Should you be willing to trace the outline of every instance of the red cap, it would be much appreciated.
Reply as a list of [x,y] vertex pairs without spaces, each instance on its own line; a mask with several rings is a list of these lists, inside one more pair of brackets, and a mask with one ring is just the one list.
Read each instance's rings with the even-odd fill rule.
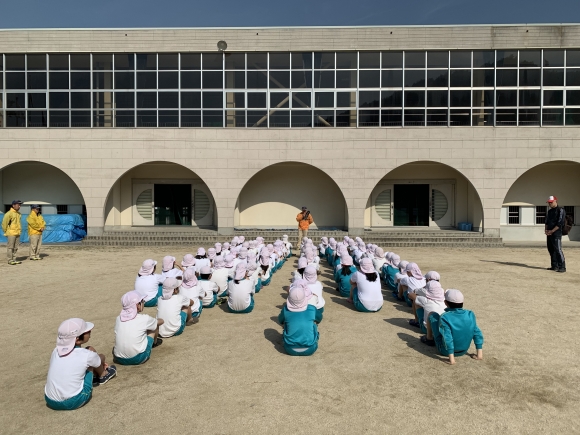
[[550,203],[551,203],[555,201],[557,201],[557,197],[555,196],[549,196],[548,200],[545,202]]

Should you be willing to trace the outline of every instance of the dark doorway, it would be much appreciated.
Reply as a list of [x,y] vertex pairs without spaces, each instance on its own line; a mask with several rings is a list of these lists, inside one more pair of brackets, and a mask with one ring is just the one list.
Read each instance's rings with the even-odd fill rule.
[[154,184],[154,195],[155,225],[191,225],[191,184]]
[[394,187],[394,226],[429,226],[429,184],[396,184]]

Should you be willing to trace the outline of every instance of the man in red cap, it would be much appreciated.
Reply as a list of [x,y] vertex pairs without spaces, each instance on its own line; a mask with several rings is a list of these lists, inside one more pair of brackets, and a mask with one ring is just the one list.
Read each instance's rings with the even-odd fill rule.
[[547,247],[551,257],[551,267],[547,269],[562,273],[566,272],[566,268],[564,255],[562,251],[562,229],[564,228],[566,215],[564,208],[558,206],[557,197],[553,196],[550,196],[547,201],[549,208],[546,216],[545,225],[545,233],[547,237]]

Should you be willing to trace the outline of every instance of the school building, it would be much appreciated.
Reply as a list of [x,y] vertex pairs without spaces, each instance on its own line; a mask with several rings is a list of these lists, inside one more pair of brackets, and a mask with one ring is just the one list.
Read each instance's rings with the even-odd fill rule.
[[[580,24],[528,25],[137,29],[98,29],[0,30],[0,198],[6,208],[14,198],[26,203],[41,203],[44,214],[77,213],[87,214],[89,235],[158,226],[195,227],[231,234],[237,229],[296,229],[295,215],[303,204],[311,209],[317,228],[348,230],[349,234],[424,228],[445,231],[470,222],[473,231],[505,240],[542,240],[547,196],[556,195],[569,214],[580,215]],[[570,239],[580,239],[580,229],[574,228]]]

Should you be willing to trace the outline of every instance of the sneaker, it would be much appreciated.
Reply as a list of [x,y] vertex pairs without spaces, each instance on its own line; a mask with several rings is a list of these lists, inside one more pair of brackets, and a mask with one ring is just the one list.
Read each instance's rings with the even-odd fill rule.
[[155,342],[152,346],[152,348],[155,348],[159,346],[163,343],[163,340],[162,339],[158,337]]
[[11,265],[15,265],[20,264],[20,263],[13,260],[7,262],[9,263],[7,264]]
[[15,259],[14,264],[21,264],[22,262],[23,261],[18,261],[16,260]]
[[110,365],[107,369],[107,374],[106,372],[103,376],[99,377],[98,382],[99,385],[103,385],[116,376],[117,371],[115,365]]
[[39,260],[43,260],[43,258],[39,256],[38,256],[34,259]]
[[565,268],[562,268],[555,270],[560,273],[565,273],[566,271],[566,269]]

